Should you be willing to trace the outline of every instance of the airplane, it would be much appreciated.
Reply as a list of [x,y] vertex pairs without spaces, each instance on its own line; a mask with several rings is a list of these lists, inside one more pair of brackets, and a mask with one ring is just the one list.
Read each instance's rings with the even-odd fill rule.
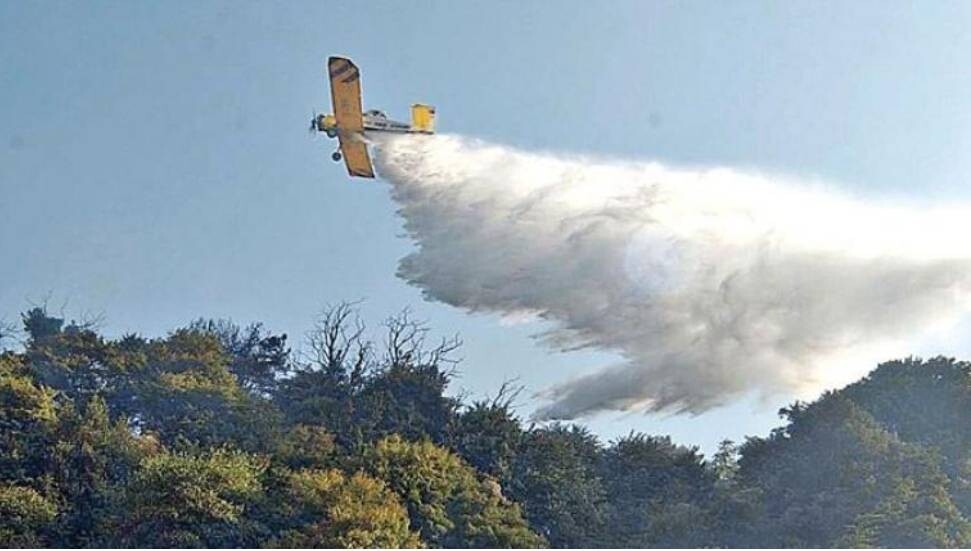
[[350,177],[374,178],[374,170],[367,150],[366,139],[368,133],[385,132],[389,133],[434,134],[435,107],[418,103],[411,105],[412,120],[410,124],[389,119],[382,111],[376,110],[363,111],[359,69],[350,59],[334,56],[328,59],[328,71],[330,80],[333,114],[314,116],[310,124],[310,131],[324,133],[330,138],[337,138],[339,143],[338,150],[332,154],[332,159],[338,163],[343,157]]

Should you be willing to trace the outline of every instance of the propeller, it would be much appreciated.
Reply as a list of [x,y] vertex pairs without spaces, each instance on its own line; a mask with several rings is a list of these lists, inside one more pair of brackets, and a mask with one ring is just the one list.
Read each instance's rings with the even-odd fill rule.
[[315,110],[313,110],[313,116],[310,124],[309,131],[312,135],[315,131],[319,131],[317,120],[317,115]]

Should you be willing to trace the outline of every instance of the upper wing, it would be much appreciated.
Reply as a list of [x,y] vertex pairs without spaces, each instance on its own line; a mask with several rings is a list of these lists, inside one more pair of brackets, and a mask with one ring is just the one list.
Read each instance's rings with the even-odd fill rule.
[[349,59],[340,57],[329,57],[328,64],[334,113],[337,121],[339,142],[350,176],[373,178],[374,174],[366,145],[356,137],[363,132],[363,120],[360,77],[359,69]]
[[351,137],[340,133],[339,138],[340,146],[349,174],[352,176],[367,178],[374,178],[374,173],[367,149],[366,144]]
[[359,69],[349,59],[338,57],[330,57],[328,61],[333,106],[338,128],[348,132],[363,132],[363,118],[360,79]]

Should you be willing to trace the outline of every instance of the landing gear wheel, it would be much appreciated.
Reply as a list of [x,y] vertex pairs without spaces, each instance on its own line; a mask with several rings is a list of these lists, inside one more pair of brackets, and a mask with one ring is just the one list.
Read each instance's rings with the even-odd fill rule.
[[342,160],[342,156],[340,152],[334,151],[336,152],[332,153],[331,157],[334,162],[338,162]]

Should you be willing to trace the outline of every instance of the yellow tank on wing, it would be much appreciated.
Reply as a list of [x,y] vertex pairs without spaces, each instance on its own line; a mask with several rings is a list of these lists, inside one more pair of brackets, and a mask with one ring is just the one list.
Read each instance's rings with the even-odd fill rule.
[[435,110],[433,106],[417,103],[412,105],[411,109],[412,117],[412,123],[411,132],[434,134]]

